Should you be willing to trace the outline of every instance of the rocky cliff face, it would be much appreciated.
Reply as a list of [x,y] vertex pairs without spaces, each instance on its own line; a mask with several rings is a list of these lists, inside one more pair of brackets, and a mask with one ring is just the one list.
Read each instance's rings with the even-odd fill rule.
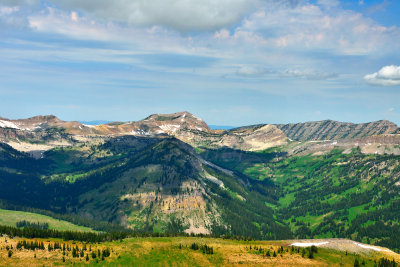
[[361,138],[369,136],[385,134],[392,134],[399,133],[399,129],[397,125],[389,121],[383,120],[367,123],[357,124],[340,122],[329,120],[322,121],[300,123],[282,124],[275,125],[280,129],[290,138],[293,140],[301,141],[322,140],[337,140]]
[[177,132],[176,137],[181,140],[193,146],[197,147],[218,148],[225,147],[249,151],[263,150],[275,146],[283,145],[287,143],[287,138],[285,134],[274,125],[262,125],[258,126],[234,129],[227,131],[212,131],[208,132],[194,131],[181,131]]

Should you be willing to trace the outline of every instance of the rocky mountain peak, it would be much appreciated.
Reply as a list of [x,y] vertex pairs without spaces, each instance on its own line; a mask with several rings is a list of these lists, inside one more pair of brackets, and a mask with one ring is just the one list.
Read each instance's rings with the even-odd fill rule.
[[61,122],[61,120],[54,115],[37,115],[39,116],[30,117],[32,118],[18,120],[19,122],[32,123],[54,123]]
[[209,127],[203,120],[199,118],[187,111],[182,111],[184,112],[180,112],[168,114],[155,114],[151,115],[143,120],[139,121],[142,123],[150,123],[159,127],[163,130],[168,131],[169,128],[174,128],[194,130],[203,131],[210,131]]

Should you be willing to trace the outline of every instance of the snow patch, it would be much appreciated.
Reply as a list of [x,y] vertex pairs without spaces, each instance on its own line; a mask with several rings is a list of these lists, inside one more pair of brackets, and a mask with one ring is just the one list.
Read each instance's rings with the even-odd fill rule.
[[149,133],[141,129],[137,129],[136,131],[132,130],[131,133],[131,134],[136,135],[150,135]]
[[9,121],[1,120],[0,121],[0,127],[3,128],[9,128],[20,129],[17,125]]
[[366,245],[354,242],[354,244],[355,244],[363,248],[367,249],[371,249],[377,251],[385,251],[389,252],[389,250],[386,250],[375,247],[374,246]]
[[192,115],[196,120],[201,121],[203,120],[199,118],[194,115]]
[[165,131],[170,131],[174,132],[178,130],[181,126],[179,125],[167,124],[163,124],[165,125],[161,125],[158,127]]
[[205,178],[214,183],[220,186],[221,188],[225,188],[224,185],[224,183],[222,181],[215,177],[211,175],[206,172],[205,173]]
[[84,127],[93,128],[97,126],[95,125],[89,125],[83,124]]
[[324,241],[326,242],[312,243],[292,243],[291,246],[303,247],[318,246],[327,244],[330,242]]

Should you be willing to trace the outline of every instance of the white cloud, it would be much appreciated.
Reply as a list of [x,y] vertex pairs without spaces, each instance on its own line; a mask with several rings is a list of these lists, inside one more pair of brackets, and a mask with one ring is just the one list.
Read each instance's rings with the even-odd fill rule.
[[226,29],[220,29],[222,30],[218,31],[214,34],[214,38],[219,39],[226,39],[230,37],[230,32]]
[[249,77],[271,76],[283,78],[302,78],[310,80],[321,80],[334,79],[338,77],[338,74],[307,69],[290,69],[282,71],[274,70],[270,70],[262,67],[256,66],[243,66],[237,70],[236,74],[240,76]]
[[0,16],[3,15],[9,15],[13,13],[18,11],[19,9],[19,7],[17,6],[12,7],[6,6],[0,6]]
[[40,32],[53,33],[65,35],[72,38],[85,40],[90,39],[103,40],[112,40],[112,24],[108,25],[108,29],[110,33],[107,33],[107,27],[103,27],[103,25],[97,25],[86,19],[78,21],[78,17],[76,13],[69,14],[58,10],[53,8],[48,7],[46,12],[42,12],[39,14],[28,17],[29,27],[35,31]]
[[78,22],[79,17],[78,19],[78,15],[77,12],[71,12],[71,20],[76,22],[77,20]]
[[390,66],[385,66],[383,67],[377,72],[370,74],[364,76],[365,81],[370,84],[373,85],[389,86],[393,86],[400,85],[400,66],[392,65],[388,65]]
[[271,73],[271,71],[269,71],[264,68],[259,67],[255,66],[243,66],[239,68],[236,73],[237,75],[242,76],[251,77],[262,76],[266,74]]
[[[101,23],[83,16],[78,16],[77,12],[68,12],[49,7],[46,10],[34,15],[28,16],[28,27],[36,32],[43,33],[49,33],[62,35],[72,39],[83,40],[90,40],[110,42],[128,46],[132,52],[138,53],[149,52],[156,52],[160,53],[164,52],[177,53],[188,53],[189,49],[185,46],[189,41],[175,32],[169,31],[160,27],[152,27],[147,29],[123,27],[118,24],[112,23]],[[197,53],[200,49],[191,49],[192,53]]]
[[286,77],[295,77],[304,78],[310,80],[322,80],[333,79],[338,77],[338,74],[334,73],[323,72],[319,71],[311,70],[291,69],[283,72],[282,75]]
[[[379,24],[357,12],[343,9],[337,0],[320,0],[315,5],[307,1],[291,0],[280,0],[276,1],[268,0],[206,0],[202,1],[192,0],[118,0],[114,1],[102,0],[48,0],[54,3],[53,9],[60,13],[67,13],[70,17],[69,22],[77,22],[82,19],[104,26],[106,31],[110,31],[109,25],[134,31],[146,29],[151,33],[152,29],[160,29],[170,32],[190,32],[191,46],[215,47],[230,46],[233,50],[258,49],[265,51],[276,48],[298,52],[305,51],[324,50],[333,54],[356,55],[364,55],[374,53],[379,53],[383,54],[400,49],[400,29],[396,27],[386,27]],[[78,34],[64,28],[73,26],[57,24],[61,29],[51,25],[53,21],[61,21],[54,15],[51,21],[48,15],[43,11],[31,14],[30,25],[39,31],[62,34],[75,38],[81,37],[85,39],[96,36],[103,40],[107,39],[99,35],[93,33],[93,27],[84,27],[80,29],[74,29]],[[117,39],[128,39],[125,30],[118,32],[125,36],[117,36]],[[38,0],[21,0],[16,3],[34,2]],[[41,25],[31,23],[41,20]],[[87,35],[83,33],[85,29],[89,31]],[[114,37],[119,33],[112,33]],[[2,1],[9,3],[13,1]]]
[[130,24],[128,25],[150,27],[156,25],[160,25],[186,32],[189,31],[201,31],[216,30],[240,22],[245,15],[256,8],[261,0],[204,0],[200,1],[196,0],[116,0],[112,1],[106,0],[61,0],[52,2],[64,8],[81,11],[101,19],[110,20]]
[[[324,5],[318,5],[307,2],[298,5],[292,8],[283,8],[280,6],[266,6],[246,18],[240,26],[236,28],[231,37],[245,41],[250,41],[254,40],[263,46],[274,47],[293,50],[297,52],[302,51],[320,49],[320,50],[329,51],[334,54],[351,55],[365,55],[373,53],[379,54],[400,50],[400,43],[397,41],[400,37],[400,29],[394,26],[390,27],[383,26],[357,12],[343,9],[336,1],[323,1]],[[326,8],[327,5],[335,8]]]

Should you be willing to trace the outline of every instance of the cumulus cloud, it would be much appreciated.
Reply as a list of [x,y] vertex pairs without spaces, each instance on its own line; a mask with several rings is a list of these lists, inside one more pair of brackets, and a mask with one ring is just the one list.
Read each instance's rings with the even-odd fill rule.
[[400,85],[400,66],[392,65],[388,65],[390,66],[385,66],[383,67],[377,72],[370,74],[364,76],[364,80],[368,83],[372,85],[391,86],[393,86]]
[[[54,9],[68,13],[74,22],[84,17],[99,24],[117,24],[121,27],[132,28],[150,29],[157,27],[174,31],[190,33],[193,38],[193,44],[200,40],[205,46],[214,46],[212,38],[222,45],[226,46],[232,44],[240,48],[247,44],[253,45],[255,49],[271,48],[300,51],[319,49],[337,54],[364,55],[372,53],[384,53],[400,49],[399,41],[400,31],[398,27],[386,27],[379,24],[357,12],[343,9],[338,0],[320,0],[314,3],[308,1],[294,0],[206,0],[202,1],[192,0],[117,0],[113,1],[105,0],[47,0]],[[31,3],[38,2],[38,0],[16,0],[15,4]],[[14,2],[10,0],[0,0],[0,6]],[[41,13],[33,14],[37,20],[46,13]],[[52,28],[57,32],[61,32],[49,24],[48,29]],[[203,30],[210,34],[201,36]],[[192,36],[199,36],[197,40]]]
[[63,8],[81,11],[101,19],[116,21],[129,24],[129,25],[150,27],[156,25],[160,25],[186,32],[189,31],[201,31],[216,30],[239,22],[251,11],[259,4],[260,0],[204,0],[200,1],[196,0],[117,0],[113,1],[105,0],[61,0],[53,2]]
[[364,55],[372,53],[381,53],[389,51],[397,51],[400,47],[400,43],[396,41],[400,38],[400,29],[395,26],[389,27],[383,26],[357,12],[343,9],[337,1],[326,0],[322,0],[315,4],[305,2],[292,8],[273,7],[267,6],[247,17],[231,36],[232,39],[240,39],[246,41],[255,39],[255,43],[260,43],[265,46],[288,49],[292,49],[296,51],[304,50],[319,49],[342,55]]

